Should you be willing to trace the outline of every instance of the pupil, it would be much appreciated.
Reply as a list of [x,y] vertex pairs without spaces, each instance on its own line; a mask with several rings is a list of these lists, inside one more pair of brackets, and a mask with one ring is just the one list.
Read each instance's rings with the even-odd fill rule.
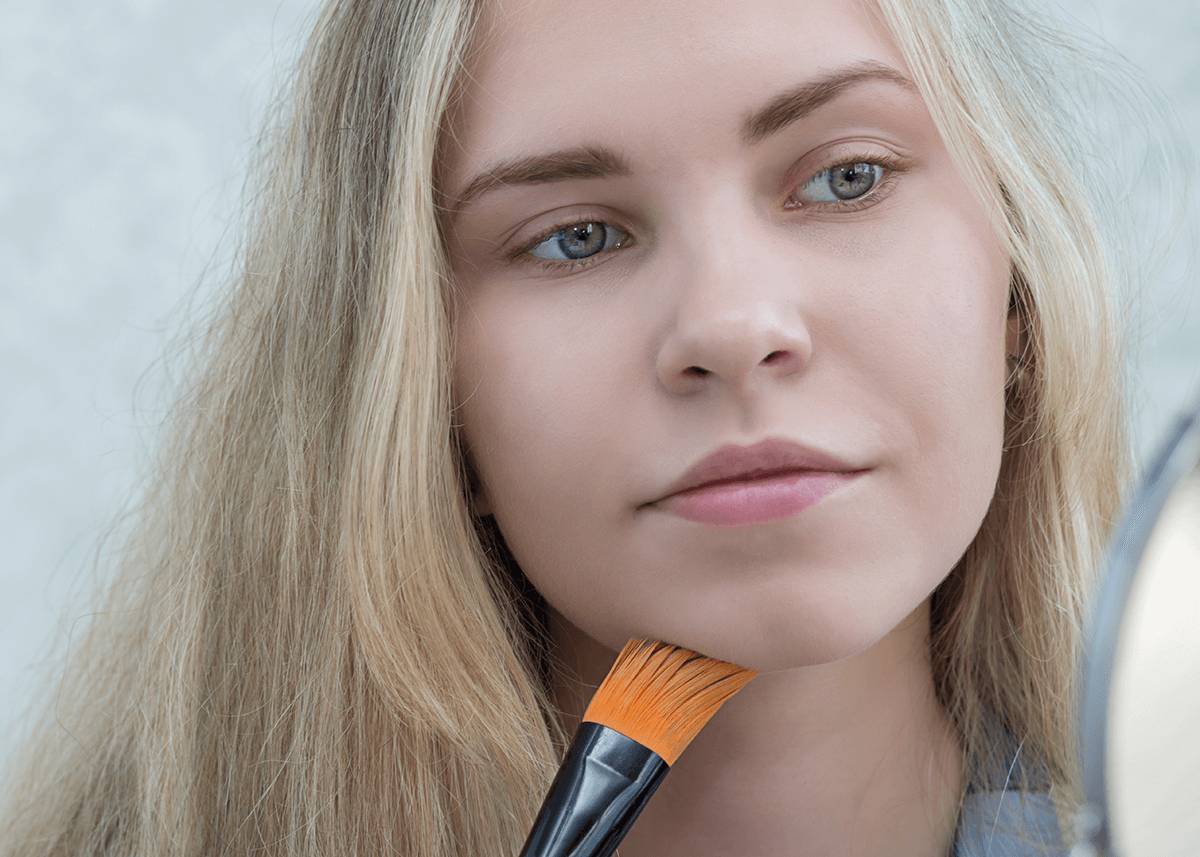
[[834,194],[840,199],[846,200],[861,196],[871,189],[875,181],[874,170],[870,164],[862,163],[840,165],[833,170],[831,178],[831,188]]
[[594,255],[604,247],[606,239],[606,227],[599,223],[585,223],[564,230],[562,236],[559,240],[559,246],[564,255],[570,259],[577,259],[584,258]]

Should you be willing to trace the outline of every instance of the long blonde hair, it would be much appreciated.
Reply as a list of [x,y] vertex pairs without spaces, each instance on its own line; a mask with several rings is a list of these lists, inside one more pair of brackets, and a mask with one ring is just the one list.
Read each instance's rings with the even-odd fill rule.
[[[1104,548],[1130,473],[1121,331],[1117,322],[1115,273],[1123,260],[1109,249],[1100,220],[1105,208],[1097,177],[1080,156],[1081,127],[1063,62],[1084,60],[1078,48],[1018,9],[974,0],[942,0],[932,3],[879,0],[881,8],[946,143],[980,191],[1004,213],[997,229],[1007,246],[1011,266],[1010,307],[1017,309],[1024,349],[1007,389],[1006,446],[994,500],[972,545],[934,597],[931,622],[931,656],[936,687],[967,747],[968,778],[979,788],[1049,789],[1067,816],[1078,804],[1076,713],[1080,627],[1089,580]],[[1009,764],[1014,742],[1021,750],[1021,764]]]
[[[548,691],[552,660],[539,622],[538,597],[523,581],[492,522],[472,518],[452,399],[448,268],[438,231],[437,152],[478,27],[474,0],[334,0],[320,18],[266,152],[228,302],[209,326],[121,564],[121,575],[53,693],[54,713],[36,726],[22,772],[11,777],[0,851],[13,854],[85,854],[494,855],[517,853],[567,740]],[[1060,181],[1071,172],[1071,138],[1038,119],[1056,106],[1052,86],[1035,74],[1049,42],[1021,26],[1017,12],[972,0],[880,0],[881,7],[948,144],[983,191],[999,201],[1027,349],[1009,395],[1008,440],[995,500],[973,545],[935,595],[931,648],[935,681],[974,767],[986,768],[994,718],[1039,761],[1025,784],[1074,795],[1073,690],[1081,592],[1117,510],[1127,464],[1120,359],[1104,245],[1084,188]]]

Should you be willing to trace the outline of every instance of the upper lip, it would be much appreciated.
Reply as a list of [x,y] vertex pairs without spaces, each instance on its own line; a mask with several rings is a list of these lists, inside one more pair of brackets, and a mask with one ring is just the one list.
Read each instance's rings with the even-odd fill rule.
[[790,441],[769,439],[747,447],[728,445],[722,447],[693,466],[667,490],[661,499],[686,491],[702,487],[800,471],[853,472],[856,468],[830,455],[812,450]]

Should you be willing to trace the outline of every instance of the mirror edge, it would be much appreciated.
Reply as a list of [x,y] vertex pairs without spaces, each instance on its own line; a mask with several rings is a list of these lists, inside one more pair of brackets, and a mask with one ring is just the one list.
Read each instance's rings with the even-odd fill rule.
[[1072,857],[1112,854],[1107,775],[1107,753],[1112,677],[1121,627],[1140,561],[1163,508],[1179,482],[1192,471],[1200,457],[1200,397],[1196,397],[1178,416],[1155,454],[1119,524],[1104,563],[1105,570],[1095,594],[1084,649],[1079,734],[1085,804],[1080,822],[1080,841],[1072,851]]

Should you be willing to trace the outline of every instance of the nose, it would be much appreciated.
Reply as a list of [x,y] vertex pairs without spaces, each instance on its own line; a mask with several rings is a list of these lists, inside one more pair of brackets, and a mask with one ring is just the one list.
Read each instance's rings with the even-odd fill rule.
[[741,394],[753,386],[801,375],[811,360],[813,343],[802,312],[802,276],[797,273],[799,259],[787,257],[786,248],[771,247],[771,240],[752,240],[745,234],[742,241],[709,242],[688,249],[675,268],[678,273],[672,290],[675,310],[671,326],[657,353],[657,371],[660,383],[673,394],[688,395],[722,384]]

